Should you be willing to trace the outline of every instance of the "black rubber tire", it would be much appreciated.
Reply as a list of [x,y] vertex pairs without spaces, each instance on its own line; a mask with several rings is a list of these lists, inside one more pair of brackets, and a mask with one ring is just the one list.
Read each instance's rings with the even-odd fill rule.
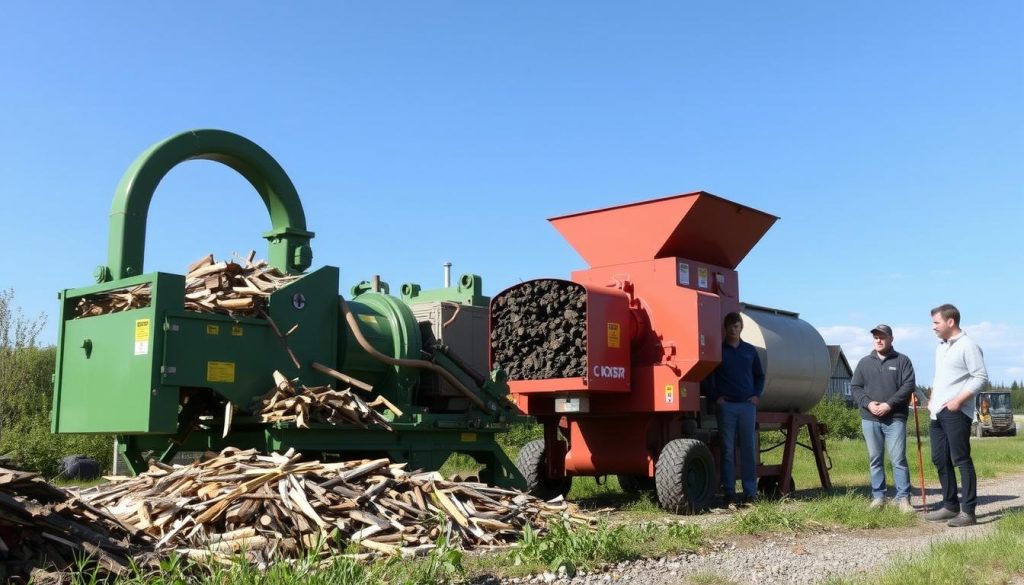
[[617,475],[617,479],[623,492],[630,495],[637,495],[656,491],[657,487],[655,479],[650,477],[629,475]]
[[715,469],[712,454],[705,443],[692,439],[675,439],[666,444],[657,460],[655,477],[659,504],[666,510],[674,513],[693,514],[708,508],[714,492]]
[[[766,499],[778,499],[782,497],[780,476],[765,476],[758,479],[758,490],[761,496]],[[790,477],[790,494],[796,491],[797,487],[792,477]]]
[[546,477],[546,451],[543,438],[525,444],[516,459],[516,466],[526,481],[526,491],[530,494],[545,500],[553,499],[559,496],[565,496],[571,488],[572,477],[550,478]]

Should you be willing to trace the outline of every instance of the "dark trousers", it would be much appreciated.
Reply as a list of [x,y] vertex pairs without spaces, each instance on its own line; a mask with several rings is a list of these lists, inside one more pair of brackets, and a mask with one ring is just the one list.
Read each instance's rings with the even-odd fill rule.
[[[942,489],[944,507],[953,511],[961,511],[971,515],[975,514],[977,483],[976,473],[970,451],[971,418],[961,412],[952,412],[944,408],[930,424],[930,437],[932,461],[937,470]],[[954,467],[959,469],[961,481],[961,491],[962,499],[958,498],[956,478],[954,471]]]

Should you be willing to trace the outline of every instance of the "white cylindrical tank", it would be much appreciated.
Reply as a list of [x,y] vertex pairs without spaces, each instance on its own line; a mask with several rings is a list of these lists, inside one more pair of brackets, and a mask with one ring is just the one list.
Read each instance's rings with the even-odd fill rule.
[[742,339],[756,347],[766,376],[764,393],[757,410],[768,412],[806,412],[815,406],[825,394],[829,380],[831,363],[826,345],[820,334],[808,323],[800,319],[796,313],[743,304],[741,312],[743,323]]

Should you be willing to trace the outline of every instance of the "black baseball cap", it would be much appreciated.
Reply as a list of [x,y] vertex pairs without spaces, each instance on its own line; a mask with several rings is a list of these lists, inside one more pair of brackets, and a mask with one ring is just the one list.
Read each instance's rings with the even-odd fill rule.
[[880,333],[888,337],[893,337],[893,332],[890,326],[883,324],[879,324],[869,331],[873,334]]

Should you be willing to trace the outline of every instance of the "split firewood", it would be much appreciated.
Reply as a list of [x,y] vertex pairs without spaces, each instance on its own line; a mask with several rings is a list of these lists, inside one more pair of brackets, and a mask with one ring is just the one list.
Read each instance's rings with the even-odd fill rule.
[[[267,296],[300,277],[285,274],[274,268],[269,268],[265,260],[253,261],[256,252],[251,251],[246,258],[238,258],[240,263],[229,261],[215,261],[213,255],[208,255],[189,265],[186,274],[184,306],[186,310],[207,313],[220,313],[232,316],[256,317],[267,310]],[[149,284],[100,293],[80,298],[74,308],[75,318],[83,318],[147,307],[151,304],[152,291]]]
[[336,390],[330,386],[308,387],[295,384],[278,371],[273,374],[275,386],[266,394],[254,401],[252,411],[259,415],[263,422],[294,422],[299,428],[309,428],[309,423],[352,424],[364,428],[375,425],[392,430],[388,420],[372,407],[384,404],[398,416],[403,413],[388,401],[379,399],[368,404],[348,389]]
[[229,448],[187,466],[154,466],[136,478],[119,480],[84,490],[80,496],[148,536],[159,553],[174,551],[199,562],[220,563],[243,557],[254,563],[301,556],[327,559],[355,543],[369,557],[384,555],[418,556],[431,548],[442,534],[455,546],[466,549],[490,549],[509,546],[516,542],[526,526],[543,533],[554,521],[588,525],[596,519],[582,515],[563,501],[546,502],[519,492],[476,483],[447,481],[437,472],[410,471],[388,459],[358,460],[332,463],[302,462],[294,452],[266,455]]
[[40,582],[45,580],[66,581],[67,572],[77,568],[75,559],[87,559],[84,569],[88,574],[95,569],[97,577],[127,574],[134,561],[141,567],[156,567],[156,556],[150,553],[153,541],[143,530],[83,501],[71,493],[48,483],[38,474],[0,468],[0,556],[3,560],[5,582],[27,582],[30,578]]

